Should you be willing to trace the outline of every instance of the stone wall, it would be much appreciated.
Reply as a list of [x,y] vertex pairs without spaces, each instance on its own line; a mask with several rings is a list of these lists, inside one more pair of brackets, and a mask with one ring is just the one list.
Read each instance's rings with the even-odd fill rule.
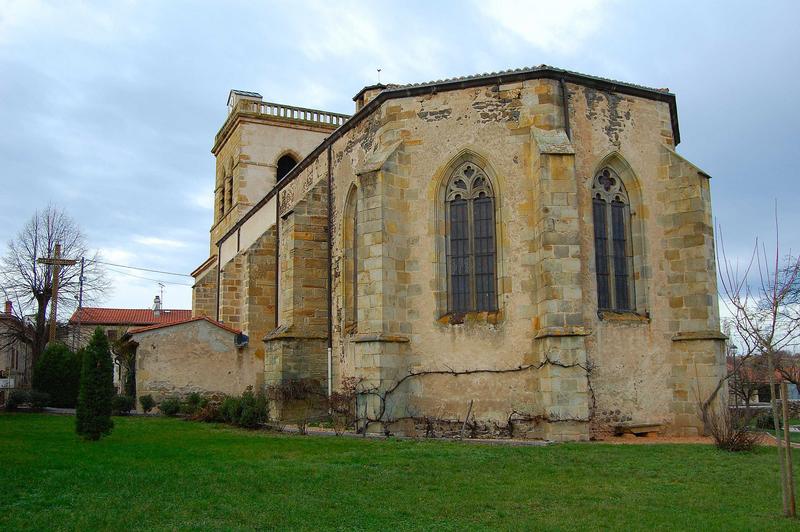
[[250,350],[235,347],[234,342],[236,334],[203,319],[133,334],[132,338],[138,345],[136,356],[136,382],[137,398],[150,393],[158,401],[169,396],[185,396],[193,392],[205,395],[239,395],[249,386],[258,387],[263,369],[263,359],[256,358]]
[[[616,418],[668,424],[676,432],[695,432],[699,426],[691,388],[705,389],[722,374],[715,292],[707,177],[674,155],[668,104],[566,85],[571,131],[568,137],[558,81],[534,80],[527,82],[390,100],[333,147],[334,205],[334,316],[335,381],[354,375],[378,390],[409,374],[454,370],[452,375],[413,376],[394,392],[395,417],[433,415],[446,419],[462,418],[471,399],[477,419],[502,421],[513,410],[552,421],[540,423],[539,436],[560,439],[582,439]],[[468,315],[458,320],[446,314],[446,266],[442,261],[443,233],[439,191],[451,168],[467,158],[481,165],[491,177],[497,193],[499,312]],[[631,189],[634,226],[636,309],[627,315],[597,315],[590,188],[593,175],[604,165],[612,165]],[[358,317],[356,330],[346,328],[344,288],[344,203],[352,186],[358,187],[359,244]],[[668,277],[666,254],[688,262],[675,268],[693,268],[691,278]],[[671,279],[691,295],[680,295],[684,318],[674,318]],[[531,367],[512,387],[503,371]],[[679,225],[674,229],[692,242],[672,240],[667,218]],[[664,196],[674,197],[676,186],[689,201],[664,201]]]
[[217,270],[216,261],[213,261],[195,280],[192,292],[192,313],[193,317],[204,316],[215,318],[218,304],[217,297]]
[[[485,427],[507,426],[509,417],[526,420],[525,435],[563,440],[584,439],[618,421],[662,423],[675,433],[697,432],[696,396],[709,392],[724,370],[719,330],[708,176],[676,154],[669,103],[548,78],[389,98],[308,164],[279,194],[279,326],[266,336],[266,382],[275,383],[294,378],[326,378],[327,289],[333,294],[333,388],[352,376],[364,391],[358,410],[375,431],[398,426],[405,420],[433,419],[456,423],[471,407],[471,416]],[[485,171],[495,195],[497,310],[460,314],[449,313],[444,188],[453,170],[467,160]],[[598,312],[591,197],[591,180],[605,166],[615,170],[630,196],[634,305],[630,312]],[[243,308],[270,315],[269,302],[247,296],[247,250],[223,268],[221,316],[233,323],[244,323]],[[332,285],[327,287],[327,194],[332,204]],[[355,313],[346,288],[353,266],[357,271]],[[358,227],[355,241],[344,229]],[[332,190],[327,189],[328,170],[332,176]],[[355,194],[356,208],[345,204]]]
[[266,348],[265,383],[269,386],[290,380],[313,380],[323,388],[327,386],[327,254],[327,183],[320,180],[296,203],[287,201],[288,196],[284,196],[281,204],[279,234],[280,238],[279,325],[265,337]]
[[219,303],[218,320],[234,327],[241,327],[243,316],[243,307],[249,296],[244,290],[245,283],[244,274],[245,263],[247,262],[247,257],[246,253],[238,253],[235,258],[224,265],[220,273],[219,282]]
[[242,302],[243,306],[241,328],[251,339],[251,345],[263,359],[264,348],[262,340],[275,326],[275,305],[277,298],[276,269],[276,231],[274,227],[269,230],[254,244],[244,253],[243,274],[243,293],[248,295]]

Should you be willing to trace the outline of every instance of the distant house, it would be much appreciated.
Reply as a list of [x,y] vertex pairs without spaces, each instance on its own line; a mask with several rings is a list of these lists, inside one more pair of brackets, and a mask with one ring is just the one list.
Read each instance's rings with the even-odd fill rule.
[[156,325],[163,325],[186,320],[192,317],[192,310],[178,309],[161,309],[157,296],[153,309],[108,308],[92,307],[84,307],[75,311],[69,321],[70,328],[73,332],[77,332],[78,340],[76,348],[85,347],[97,327],[101,327],[111,343],[115,342],[131,329],[141,327]]
[[[120,339],[131,329],[145,327],[166,325],[191,319],[193,311],[184,309],[161,309],[160,298],[156,296],[153,309],[145,309],[84,307],[75,311],[69,321],[72,348],[78,349],[86,346],[97,327],[103,329],[113,349],[113,344]],[[115,369],[114,380],[116,388],[121,391],[121,382],[123,382],[123,369],[115,359]]]
[[26,324],[24,320],[14,314],[12,302],[6,301],[4,309],[0,314],[0,404],[4,403],[8,392],[13,389],[29,388],[31,384],[32,364],[32,332],[30,326]]
[[[733,371],[736,366],[733,357],[727,356],[727,371],[731,376],[728,387],[729,391],[729,404],[736,405],[743,403],[746,395],[751,404],[769,403],[771,399],[771,389],[769,381],[769,374],[766,364],[766,360],[762,357],[755,357],[744,362],[738,361],[738,371]],[[786,380],[789,401],[800,401],[800,390],[795,383],[800,374],[800,355],[791,355],[781,354],[780,359],[780,365],[785,373],[778,369],[774,369],[774,381],[776,385],[776,398],[781,400],[781,383]],[[786,375],[792,377],[787,379]]]

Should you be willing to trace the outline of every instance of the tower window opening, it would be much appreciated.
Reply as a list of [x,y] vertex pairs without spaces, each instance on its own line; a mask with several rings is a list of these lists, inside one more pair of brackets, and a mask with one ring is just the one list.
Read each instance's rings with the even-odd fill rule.
[[297,162],[291,155],[286,154],[281,157],[278,161],[277,166],[277,172],[276,176],[278,181],[280,181],[296,166]]

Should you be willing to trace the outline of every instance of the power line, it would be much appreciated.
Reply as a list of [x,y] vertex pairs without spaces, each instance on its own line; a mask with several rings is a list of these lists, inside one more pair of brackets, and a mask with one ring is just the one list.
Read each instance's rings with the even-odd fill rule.
[[192,277],[191,275],[180,273],[170,272],[152,269],[125,265],[112,263],[96,260],[87,259],[87,261],[105,265],[108,266],[121,267],[123,268],[136,270],[162,274],[169,275],[185,277]]
[[124,275],[136,278],[150,281],[160,283],[179,286],[191,287],[192,285],[184,283],[173,282],[160,279],[156,279],[137,275],[127,272],[119,270],[113,268],[109,268],[110,271]]

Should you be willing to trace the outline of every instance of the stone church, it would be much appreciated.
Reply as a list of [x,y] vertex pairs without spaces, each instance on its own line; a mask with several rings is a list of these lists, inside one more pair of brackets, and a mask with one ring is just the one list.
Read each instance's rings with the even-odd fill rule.
[[694,434],[701,429],[697,404],[711,393],[724,373],[724,335],[720,334],[709,176],[676,152],[680,136],[674,93],[543,66],[408,85],[372,85],[357,92],[353,116],[266,102],[256,92],[230,91],[227,118],[213,141],[216,160],[215,210],[208,259],[194,271],[193,312],[241,331],[249,340],[238,349],[253,360],[253,386],[310,378],[328,393],[356,382],[359,422],[369,430],[402,432],[426,422],[470,420],[495,427],[517,419],[526,436],[562,440],[585,439],[618,423],[658,424],[674,434]]

